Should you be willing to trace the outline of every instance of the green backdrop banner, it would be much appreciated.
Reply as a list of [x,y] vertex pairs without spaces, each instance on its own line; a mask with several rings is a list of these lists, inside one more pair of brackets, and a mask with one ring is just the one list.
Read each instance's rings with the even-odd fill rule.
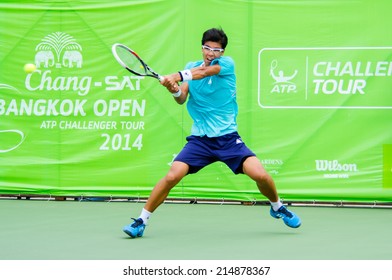
[[[298,200],[392,201],[392,36],[391,1],[299,1],[173,0],[95,1],[36,1],[32,4],[3,0],[0,7],[0,194],[41,194],[45,195],[146,197],[156,183],[167,171],[173,159],[185,143],[185,137],[190,133],[191,121],[184,106],[178,106],[167,91],[155,80],[131,75],[120,67],[110,53],[113,43],[122,43],[136,50],[155,71],[165,75],[182,69],[188,61],[201,59],[201,34],[210,27],[222,27],[228,35],[229,43],[225,53],[235,60],[238,85],[237,98],[239,106],[239,131],[247,145],[255,152],[275,180],[282,199]],[[263,199],[252,181],[243,175],[234,176],[224,164],[216,163],[194,175],[187,176],[171,193],[172,198],[190,198],[254,200]],[[25,74],[22,67],[27,63],[36,63],[37,71]]]

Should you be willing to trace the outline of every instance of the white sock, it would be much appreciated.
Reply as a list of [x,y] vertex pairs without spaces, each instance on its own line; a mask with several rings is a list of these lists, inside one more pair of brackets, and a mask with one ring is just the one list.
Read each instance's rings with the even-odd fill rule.
[[141,213],[139,217],[140,218],[143,220],[144,224],[147,224],[151,214],[152,214],[152,213],[143,208]]
[[270,200],[270,203],[274,211],[276,211],[283,205],[279,198],[278,197],[278,201],[276,202],[271,202]]

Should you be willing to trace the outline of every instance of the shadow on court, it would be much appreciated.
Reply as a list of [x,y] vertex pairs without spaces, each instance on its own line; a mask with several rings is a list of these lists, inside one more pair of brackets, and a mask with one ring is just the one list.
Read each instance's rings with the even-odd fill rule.
[[31,200],[0,200],[0,260],[147,260],[173,259],[194,260],[293,260],[344,260],[391,260],[392,243],[390,239],[392,235],[392,209],[322,207],[291,207],[302,219],[302,226],[297,229],[288,228],[282,221],[270,218],[268,206],[215,205],[201,204],[164,204],[152,216],[143,238],[133,239],[127,237],[121,230],[124,225],[131,222],[130,218],[139,214],[144,204],[117,202],[35,201]]

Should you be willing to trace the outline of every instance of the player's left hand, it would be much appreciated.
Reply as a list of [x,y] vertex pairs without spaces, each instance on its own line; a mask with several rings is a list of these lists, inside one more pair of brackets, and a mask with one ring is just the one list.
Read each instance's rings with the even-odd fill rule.
[[179,90],[179,86],[177,82],[169,75],[170,76],[164,76],[160,83],[167,88],[169,92],[173,93],[177,93]]

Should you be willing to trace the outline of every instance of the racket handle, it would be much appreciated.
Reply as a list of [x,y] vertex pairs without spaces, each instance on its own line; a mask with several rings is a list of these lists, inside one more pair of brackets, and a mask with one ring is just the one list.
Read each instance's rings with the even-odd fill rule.
[[158,78],[158,79],[161,83],[166,79],[164,77],[159,75]]

